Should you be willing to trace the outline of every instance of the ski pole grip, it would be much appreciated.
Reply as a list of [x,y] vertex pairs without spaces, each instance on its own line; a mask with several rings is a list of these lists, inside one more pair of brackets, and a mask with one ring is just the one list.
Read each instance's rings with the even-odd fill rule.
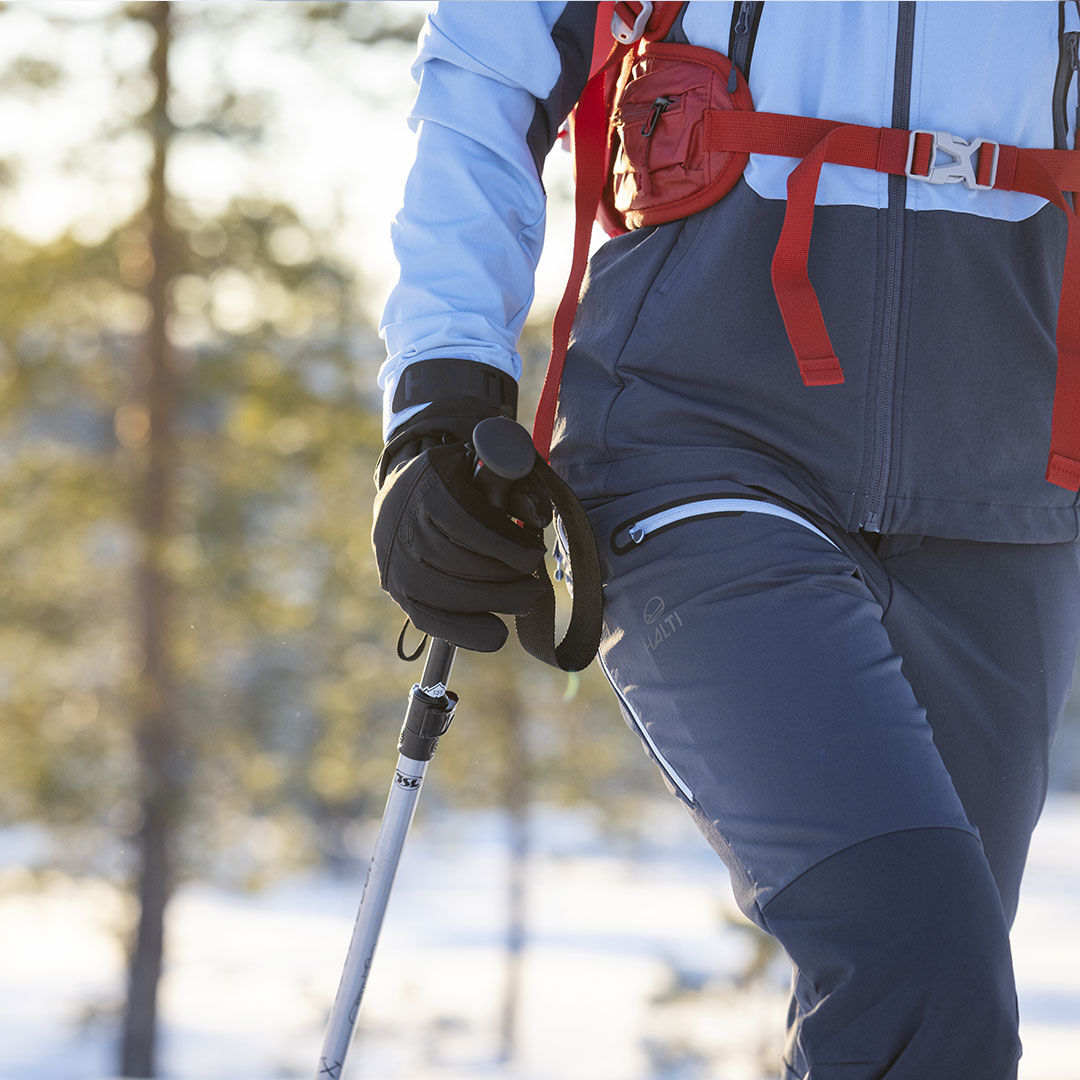
[[536,452],[531,436],[525,428],[505,416],[495,416],[479,422],[473,430],[472,443],[477,459],[473,480],[493,506],[503,510],[507,509],[513,484],[528,475],[535,465]]
[[[413,686],[399,741],[399,752],[415,761],[429,761],[434,754],[439,740],[450,726],[458,699],[446,686],[456,651],[455,646],[436,638],[431,645],[421,682]],[[529,432],[507,417],[498,416],[486,419],[477,424],[473,432],[473,447],[477,460],[473,476],[475,483],[492,505],[503,510],[507,509],[513,484],[527,476],[535,464],[536,452]]]

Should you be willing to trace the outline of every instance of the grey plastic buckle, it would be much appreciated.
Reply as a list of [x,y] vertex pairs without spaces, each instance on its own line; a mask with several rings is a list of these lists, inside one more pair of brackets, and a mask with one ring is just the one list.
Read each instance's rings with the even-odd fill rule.
[[641,10],[635,19],[633,26],[628,25],[618,13],[618,4],[611,20],[611,33],[616,40],[623,44],[632,44],[638,41],[643,35],[654,6],[647,0],[643,0]]
[[[919,129],[910,133],[905,175],[910,178],[938,185],[959,182],[972,190],[988,190],[994,187],[997,174],[1000,145],[993,141],[981,138],[967,140],[946,132]],[[918,135],[929,136],[933,141],[928,174],[912,173],[912,164]],[[984,144],[993,147],[993,156],[988,183],[978,183],[975,165],[978,152]],[[950,160],[938,164],[937,158],[939,150],[948,155]]]

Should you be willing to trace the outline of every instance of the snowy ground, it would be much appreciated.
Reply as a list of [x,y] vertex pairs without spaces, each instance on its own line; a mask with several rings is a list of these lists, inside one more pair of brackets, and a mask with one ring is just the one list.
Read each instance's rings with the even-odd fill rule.
[[[457,819],[436,829],[419,821],[409,841],[371,979],[348,1073],[355,1080],[761,1080],[771,1076],[781,1032],[784,964],[766,957],[763,978],[737,989],[734,982],[751,964],[758,939],[733,920],[723,871],[675,808],[664,808],[632,856],[616,853],[582,819],[545,815],[532,871],[530,934],[524,967],[518,1053],[513,1065],[497,1065],[498,1015],[503,983],[504,855],[498,829],[491,822]],[[313,1076],[325,1013],[338,980],[359,893],[359,881],[340,883],[323,878],[293,882],[253,896],[201,886],[185,888],[174,903],[169,971],[163,989],[164,1038],[162,1072],[169,1080],[288,1080]],[[111,1074],[121,976],[116,930],[124,912],[119,895],[101,882],[45,876],[35,883],[21,867],[20,833],[0,834],[0,1080],[101,1080]],[[1053,797],[1036,837],[1014,940],[1026,1048],[1021,1080],[1076,1080],[1080,1052],[1080,796]]]

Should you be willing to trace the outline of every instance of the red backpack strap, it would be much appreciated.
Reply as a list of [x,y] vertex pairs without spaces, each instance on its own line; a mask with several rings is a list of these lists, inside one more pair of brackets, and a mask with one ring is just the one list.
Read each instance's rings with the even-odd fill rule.
[[[1080,216],[1075,209],[1077,192],[1080,188],[1080,151],[1016,150],[1015,165],[1011,159],[1014,148],[1001,146],[996,187],[1038,195],[1057,206],[1067,216],[1068,230],[1056,335],[1058,362],[1052,417],[1050,454],[1046,477],[1049,482],[1074,492],[1080,490]],[[1067,191],[1073,193],[1074,204],[1071,208],[1062,194]]]
[[619,63],[641,41],[662,38],[669,32],[684,5],[680,2],[641,3],[624,0],[616,3],[598,2],[592,62],[589,79],[569,119],[574,159],[575,227],[570,275],[553,323],[551,355],[533,426],[534,443],[545,461],[549,458],[559,387],[588,258],[593,223],[596,218],[609,170],[609,129],[615,79]]

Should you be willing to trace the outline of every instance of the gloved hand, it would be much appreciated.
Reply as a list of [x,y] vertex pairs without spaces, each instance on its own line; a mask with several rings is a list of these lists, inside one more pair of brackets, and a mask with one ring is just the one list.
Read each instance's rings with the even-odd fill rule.
[[379,484],[372,537],[381,583],[419,630],[474,651],[493,652],[505,643],[508,627],[493,613],[524,614],[544,595],[544,585],[532,575],[545,555],[543,528],[551,519],[550,504],[540,484],[531,475],[513,485],[505,512],[491,505],[473,479],[476,460],[467,438],[476,422],[499,412],[476,401],[477,414],[464,421],[460,399],[450,415],[436,403],[398,431],[386,447],[376,479]]

